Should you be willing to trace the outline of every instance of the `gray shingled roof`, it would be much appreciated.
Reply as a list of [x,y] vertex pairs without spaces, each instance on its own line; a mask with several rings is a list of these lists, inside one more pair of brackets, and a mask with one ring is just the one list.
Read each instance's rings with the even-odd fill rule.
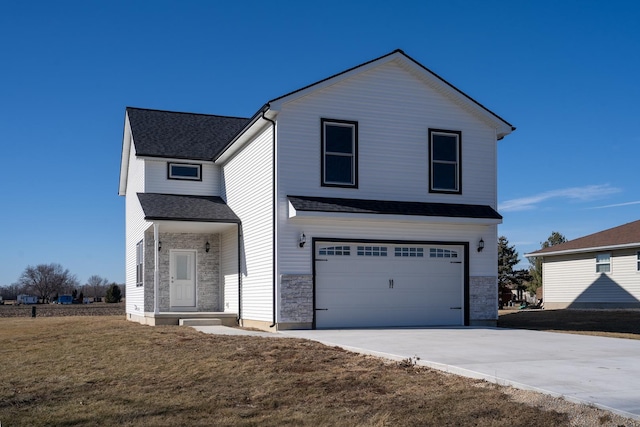
[[146,220],[165,220],[188,221],[240,223],[240,219],[220,197],[164,194],[152,193],[138,193],[137,195],[142,207]]
[[625,245],[636,245],[640,246],[640,220],[605,230],[560,244],[551,246],[526,255],[535,256],[542,256],[549,253],[578,251],[595,248],[611,247]]
[[245,118],[153,110],[128,107],[126,109],[129,119],[137,156],[141,156],[201,160],[212,160],[226,145],[250,120]]
[[501,215],[489,206],[485,205],[452,204],[438,203],[392,201],[334,198],[299,196],[288,195],[288,199],[296,210],[344,213],[357,213],[418,216],[439,217],[474,218],[487,219],[502,219]]

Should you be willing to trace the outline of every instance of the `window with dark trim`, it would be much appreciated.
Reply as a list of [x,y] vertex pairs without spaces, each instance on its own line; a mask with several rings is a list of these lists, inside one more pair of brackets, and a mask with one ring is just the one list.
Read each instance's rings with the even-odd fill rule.
[[429,129],[429,192],[461,194],[461,132],[445,130]]
[[202,181],[202,164],[175,163],[171,163],[171,161],[168,165],[168,179],[185,180],[189,180]]
[[136,287],[143,286],[143,270],[144,248],[144,243],[143,245],[144,240],[142,240],[136,244]]
[[357,188],[357,174],[358,162],[357,158],[358,144],[358,122],[341,120],[321,119],[321,137],[322,141],[321,172],[322,176],[321,181],[322,186],[327,186],[350,187]]
[[637,254],[637,271],[640,271],[640,251],[638,251]]

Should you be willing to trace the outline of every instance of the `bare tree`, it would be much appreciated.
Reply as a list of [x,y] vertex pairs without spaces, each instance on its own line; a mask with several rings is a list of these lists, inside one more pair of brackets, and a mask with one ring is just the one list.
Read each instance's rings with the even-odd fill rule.
[[52,296],[57,293],[62,293],[79,285],[75,275],[71,274],[68,269],[64,269],[60,264],[53,263],[51,264],[42,264],[35,266],[28,266],[21,275],[18,280],[17,284],[29,292],[33,292],[44,302],[49,302]]
[[85,296],[92,295],[95,300],[100,297],[104,297],[109,283],[107,279],[97,275],[93,275],[88,278],[86,286],[87,292],[85,292]]

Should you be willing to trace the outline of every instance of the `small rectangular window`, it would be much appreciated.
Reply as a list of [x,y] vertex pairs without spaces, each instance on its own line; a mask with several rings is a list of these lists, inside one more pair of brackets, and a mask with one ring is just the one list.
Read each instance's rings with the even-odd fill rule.
[[144,240],[142,240],[136,244],[136,286],[143,286],[143,274],[144,244]]
[[322,155],[321,160],[322,178],[321,182],[323,186],[357,187],[357,141],[358,137],[357,122],[337,120],[322,119],[321,122]]
[[429,153],[430,171],[429,175],[430,179],[429,192],[457,193],[461,193],[461,132],[457,131],[452,131],[429,129]]
[[603,273],[610,272],[611,270],[610,257],[610,253],[605,253],[601,254],[597,254],[596,257],[596,272],[599,273]]
[[637,271],[640,271],[640,251],[638,251],[637,254]]
[[192,180],[201,181],[202,179],[201,173],[202,169],[202,165],[198,164],[176,163],[168,163],[168,179],[187,180]]

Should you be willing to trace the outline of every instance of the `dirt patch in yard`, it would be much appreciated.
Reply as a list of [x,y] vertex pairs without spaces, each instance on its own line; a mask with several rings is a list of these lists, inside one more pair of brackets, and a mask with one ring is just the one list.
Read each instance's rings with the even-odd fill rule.
[[563,310],[500,310],[499,315],[498,327],[561,332],[634,339],[640,339],[640,310],[586,310],[567,309]]
[[414,366],[410,361],[392,362],[301,339],[208,335],[187,327],[169,326],[150,327],[127,321],[118,316],[105,317],[0,318],[0,422],[5,426],[91,425],[147,426],[168,425],[209,426],[306,426],[467,426],[640,426],[636,422],[587,406],[570,404],[562,400]]

